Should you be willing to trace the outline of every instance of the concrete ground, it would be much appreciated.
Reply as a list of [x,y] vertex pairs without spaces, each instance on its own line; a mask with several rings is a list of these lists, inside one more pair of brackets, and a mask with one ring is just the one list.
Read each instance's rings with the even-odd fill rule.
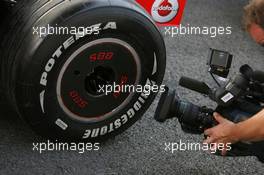
[[[201,174],[264,174],[264,165],[257,161],[255,157],[237,158],[224,158],[211,155],[203,151],[178,151],[173,154],[165,151],[164,142],[201,142],[202,136],[187,135],[182,132],[179,125],[176,120],[172,120],[168,121],[164,124],[160,124],[154,121],[153,117],[157,102],[157,99],[139,122],[122,134],[102,145],[98,152],[88,152],[81,154],[74,152],[46,152],[42,154],[32,151],[32,142],[43,141],[37,136],[12,112],[1,106],[0,133],[0,174],[87,174],[91,175],[98,174]],[[177,83],[181,75],[189,76],[203,80],[209,83],[213,83],[207,72],[206,63],[209,48],[212,47],[229,51],[235,56],[232,68],[232,75],[238,70],[239,66],[246,63],[251,65],[256,69],[263,69],[264,65],[263,54],[264,56],[264,48],[257,45],[250,38],[241,28],[242,9],[248,0],[188,0],[183,20],[184,25],[190,24],[192,26],[232,26],[232,35],[226,35],[213,38],[201,35],[189,35],[172,38],[168,36],[165,37],[167,48],[168,64],[164,83],[173,88],[179,89],[179,94],[182,98],[190,100],[195,103],[202,105],[214,106],[212,102],[197,93],[193,93],[177,86]]]

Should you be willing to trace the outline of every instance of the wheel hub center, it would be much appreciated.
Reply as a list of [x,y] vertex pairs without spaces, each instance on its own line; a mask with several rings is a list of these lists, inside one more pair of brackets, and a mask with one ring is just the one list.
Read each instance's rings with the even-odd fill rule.
[[105,94],[105,91],[104,91],[107,85],[112,85],[115,81],[116,77],[115,73],[113,69],[109,67],[97,66],[99,67],[94,68],[94,69],[91,73],[86,76],[85,81],[85,89],[89,95],[96,96],[100,96]]

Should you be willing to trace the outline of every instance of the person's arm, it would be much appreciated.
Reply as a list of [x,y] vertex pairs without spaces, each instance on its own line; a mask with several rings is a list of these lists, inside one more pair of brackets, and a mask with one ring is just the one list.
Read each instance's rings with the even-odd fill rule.
[[263,110],[251,118],[243,122],[236,124],[234,134],[236,138],[240,141],[259,141],[264,140],[264,110]]
[[[245,121],[236,124],[224,118],[219,114],[215,113],[214,116],[216,120],[220,123],[216,126],[212,128],[205,130],[204,134],[208,136],[206,140],[204,142],[209,144],[212,143],[222,143],[224,144],[235,143],[239,141],[259,141],[264,140],[264,110],[263,110],[257,114],[249,119]],[[226,150],[223,150],[223,154],[225,154]]]

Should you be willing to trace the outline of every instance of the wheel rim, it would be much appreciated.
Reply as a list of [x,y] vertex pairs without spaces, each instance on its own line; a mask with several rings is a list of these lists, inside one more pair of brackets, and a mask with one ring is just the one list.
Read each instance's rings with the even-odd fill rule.
[[122,40],[115,38],[104,38],[92,41],[84,45],[75,51],[67,60],[62,67],[58,77],[56,90],[58,102],[63,111],[69,116],[74,119],[90,122],[98,122],[106,119],[116,114],[126,106],[131,100],[135,94],[134,92],[120,93],[111,93],[107,94],[98,92],[99,85],[110,85],[114,83],[118,85],[126,84],[135,86],[138,85],[141,77],[141,64],[139,56],[135,49],[128,43]]

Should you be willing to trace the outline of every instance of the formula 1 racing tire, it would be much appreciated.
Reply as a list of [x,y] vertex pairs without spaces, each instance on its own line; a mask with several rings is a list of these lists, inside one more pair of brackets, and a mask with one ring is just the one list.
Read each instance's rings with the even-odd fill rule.
[[[141,7],[133,1],[117,0],[77,0],[71,1],[51,0],[22,0],[17,3],[10,15],[6,28],[8,32],[2,40],[1,51],[1,77],[6,95],[10,103],[23,119],[24,118],[37,133],[45,137],[62,140],[103,140],[120,133],[132,125],[143,115],[154,99],[156,93],[148,88],[154,85],[160,86],[163,79],[166,62],[166,52],[163,37],[153,21]],[[106,94],[101,88],[114,84],[119,86],[130,85],[143,87],[142,92],[134,91],[124,92],[120,90]]]

